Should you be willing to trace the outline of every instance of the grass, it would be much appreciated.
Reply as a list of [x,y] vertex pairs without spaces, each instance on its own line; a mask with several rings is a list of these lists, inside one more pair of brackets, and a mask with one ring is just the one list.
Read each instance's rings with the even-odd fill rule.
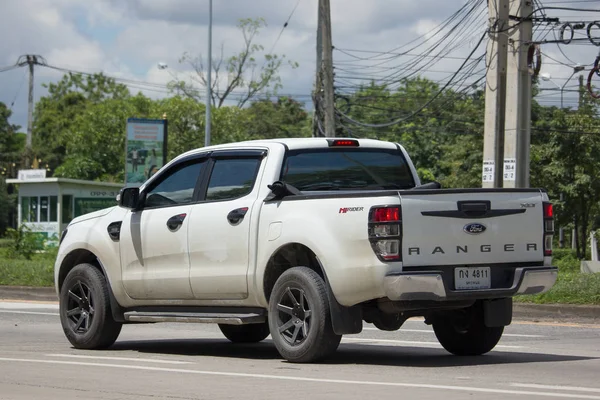
[[575,256],[574,251],[565,249],[555,249],[553,253],[553,264],[559,268],[559,275],[556,283],[548,292],[538,295],[516,296],[514,300],[517,302],[541,304],[577,304],[600,305],[600,273],[594,274],[584,274],[580,273],[580,262]]
[[53,259],[45,255],[35,255],[32,260],[0,258],[0,285],[17,286],[50,287],[54,285]]
[[19,258],[12,258],[8,257],[10,240],[0,239],[0,285],[14,286],[51,287],[54,285],[54,273],[53,269],[56,252],[50,251],[46,253],[35,254],[31,260]]

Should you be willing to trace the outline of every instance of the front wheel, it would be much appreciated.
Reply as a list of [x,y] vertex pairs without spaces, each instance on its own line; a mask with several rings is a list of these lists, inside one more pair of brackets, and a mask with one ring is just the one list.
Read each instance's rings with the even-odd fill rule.
[[282,357],[289,361],[298,363],[313,362],[323,359],[335,352],[341,340],[341,336],[334,333],[331,320],[327,287],[323,279],[314,271],[305,267],[294,267],[284,272],[276,282],[269,300],[269,311],[268,318],[270,331],[275,345]]
[[484,321],[483,310],[479,307],[475,306],[467,309],[449,312],[448,314],[435,319],[432,325],[436,336],[441,345],[449,352],[455,355],[464,356],[472,356],[485,354],[493,349],[499,341],[503,333],[504,327],[489,327],[485,326]]
[[97,268],[90,264],[80,264],[73,268],[68,274],[61,287],[59,307],[61,324],[66,337],[75,348],[82,349],[99,349],[108,347],[114,343],[120,333],[122,324],[113,320],[110,306],[109,291],[107,280]]

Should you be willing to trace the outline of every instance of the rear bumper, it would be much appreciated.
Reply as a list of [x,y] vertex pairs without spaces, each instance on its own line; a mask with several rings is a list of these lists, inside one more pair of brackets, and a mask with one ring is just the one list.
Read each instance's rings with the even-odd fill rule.
[[386,296],[392,301],[412,301],[431,300],[436,301],[470,299],[491,298],[510,297],[516,295],[538,294],[548,291],[556,282],[558,271],[557,267],[520,267],[515,269],[513,281],[511,287],[480,290],[452,290],[453,284],[449,279],[450,274],[445,274],[440,271],[427,271],[421,272],[413,271],[387,275],[384,279],[384,288]]

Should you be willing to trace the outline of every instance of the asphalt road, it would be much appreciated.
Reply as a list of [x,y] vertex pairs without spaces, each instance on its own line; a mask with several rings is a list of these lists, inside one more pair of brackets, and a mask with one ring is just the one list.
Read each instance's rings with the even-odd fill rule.
[[62,333],[55,304],[27,302],[0,302],[0,399],[262,399],[413,399],[528,399],[541,398],[600,399],[600,326],[568,323],[546,323],[516,322],[505,330],[505,336],[493,352],[481,357],[455,357],[440,347],[431,329],[420,320],[410,320],[397,332],[381,332],[369,325],[361,334],[345,336],[336,355],[326,363],[308,365],[287,363],[281,359],[269,339],[257,345],[235,345],[228,342],[215,325],[174,324],[136,325],[125,326],[117,343],[107,351],[80,351],[72,348]]

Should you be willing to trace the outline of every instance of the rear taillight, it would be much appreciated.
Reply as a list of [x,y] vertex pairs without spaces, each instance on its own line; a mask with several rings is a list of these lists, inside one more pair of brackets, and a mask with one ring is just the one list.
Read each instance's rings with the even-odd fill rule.
[[544,202],[543,207],[544,245],[544,256],[552,256],[552,247],[554,228],[553,209],[553,205],[548,202]]
[[374,251],[380,260],[385,261],[401,261],[402,216],[400,206],[388,207],[381,206],[371,208],[369,215],[368,233],[371,244]]

